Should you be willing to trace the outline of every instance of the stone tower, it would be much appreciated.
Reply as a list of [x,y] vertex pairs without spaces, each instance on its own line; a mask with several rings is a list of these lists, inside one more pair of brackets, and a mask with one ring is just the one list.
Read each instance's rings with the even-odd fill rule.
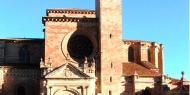
[[100,59],[100,74],[99,78],[100,82],[99,92],[103,94],[104,95],[119,95],[121,92],[120,84],[120,80],[122,73],[122,66],[121,62],[122,58],[122,37],[121,33],[122,29],[121,6],[121,0],[96,0],[96,16],[99,20],[99,27],[100,39],[99,43],[100,47],[100,54],[101,52]]

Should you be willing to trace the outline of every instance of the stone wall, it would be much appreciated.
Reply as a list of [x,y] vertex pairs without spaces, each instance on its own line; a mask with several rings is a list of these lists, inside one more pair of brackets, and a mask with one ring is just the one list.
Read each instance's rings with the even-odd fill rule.
[[[40,83],[39,79],[40,75],[39,73],[39,69],[35,68],[37,69],[31,68],[27,68],[27,67],[23,69],[23,68],[16,67],[18,68],[16,68],[12,67],[8,66],[10,67],[2,67],[0,68],[1,76],[0,84],[1,90],[1,95],[17,95],[19,93],[25,93],[27,95],[38,95],[39,93],[39,81]],[[21,92],[19,90],[20,86],[22,88],[22,92]]]
[[[67,60],[73,61],[71,62],[75,63],[74,65],[78,66],[77,62],[78,61],[71,57],[68,51],[68,43],[70,39],[73,35],[82,35],[90,39],[94,46],[94,53],[97,48],[97,28],[97,24],[95,19],[91,19],[89,20],[93,22],[89,22],[87,21],[81,22],[79,21],[85,18],[82,18],[78,21],[70,21],[75,19],[70,19],[67,21],[57,21],[59,22],[54,21],[44,21],[45,25],[45,63],[51,62],[53,67],[56,67],[62,65],[60,64],[64,64]],[[55,19],[57,18],[53,18],[51,19]],[[45,19],[47,20],[49,18]],[[64,19],[63,17],[62,19]]]

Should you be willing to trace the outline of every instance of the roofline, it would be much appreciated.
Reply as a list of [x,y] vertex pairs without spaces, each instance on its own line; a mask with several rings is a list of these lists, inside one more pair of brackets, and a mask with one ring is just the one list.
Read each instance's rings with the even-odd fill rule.
[[75,11],[86,12],[91,12],[95,13],[95,10],[91,9],[87,9],[73,8],[50,8],[45,10],[48,12],[48,11],[51,12],[56,12],[54,13],[59,12],[71,11]]
[[50,8],[52,9],[47,9],[46,11],[46,15],[48,15],[48,13],[60,13],[73,14],[96,14],[95,10],[85,9],[71,8]]
[[48,79],[55,80],[53,79],[59,80],[66,79],[70,80],[68,79],[77,80],[90,79],[94,79],[96,78],[88,77],[85,77],[81,78],[68,78],[70,79],[66,78],[46,78],[44,79]]
[[[140,77],[160,77],[162,75],[137,75]],[[133,75],[124,75],[122,76],[127,76],[127,77],[131,76],[135,76]]]
[[140,40],[134,40],[124,39],[121,41],[126,42],[141,42],[152,43],[163,44],[158,42],[152,41]]
[[44,38],[0,38],[0,40],[10,40],[21,41],[25,40],[26,41],[30,40],[28,41],[33,40],[44,40]]

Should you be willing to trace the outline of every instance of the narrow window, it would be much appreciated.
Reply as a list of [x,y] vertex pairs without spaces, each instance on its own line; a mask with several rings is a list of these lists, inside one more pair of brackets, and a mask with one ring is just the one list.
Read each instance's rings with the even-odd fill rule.
[[112,34],[109,35],[111,40],[112,37]]
[[111,68],[113,68],[113,63],[111,61]]
[[134,62],[134,49],[131,47],[129,47],[128,50],[128,61],[133,62]]
[[109,95],[112,95],[112,93],[110,89],[109,91]]
[[112,82],[112,77],[110,77],[110,82]]

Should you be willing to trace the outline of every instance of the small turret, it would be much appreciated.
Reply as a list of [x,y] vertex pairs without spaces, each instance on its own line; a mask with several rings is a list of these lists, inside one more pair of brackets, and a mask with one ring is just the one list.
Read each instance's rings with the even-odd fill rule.
[[83,64],[83,72],[87,74],[92,77],[95,77],[95,63],[94,59],[88,58],[86,56]]
[[48,70],[47,68],[48,72],[49,72],[53,70],[52,65],[51,58],[48,58],[47,66]]
[[43,58],[41,58],[40,61],[40,68],[46,68],[45,64],[43,60]]
[[42,57],[40,60],[40,64],[41,74],[42,78],[44,74],[45,75],[47,72],[47,67],[44,62]]

